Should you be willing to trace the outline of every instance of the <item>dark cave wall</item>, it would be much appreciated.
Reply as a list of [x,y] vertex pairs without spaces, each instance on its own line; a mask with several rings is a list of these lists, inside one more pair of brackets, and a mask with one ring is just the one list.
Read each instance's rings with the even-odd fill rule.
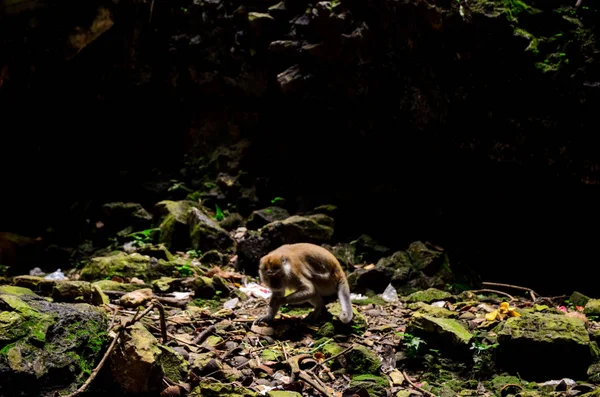
[[[77,244],[87,219],[95,219],[101,203],[109,201],[137,201],[149,208],[162,197],[148,190],[144,183],[175,179],[191,182],[179,169],[190,169],[183,155],[204,156],[216,148],[245,138],[253,142],[244,164],[251,175],[269,177],[264,202],[276,196],[288,197],[291,211],[305,211],[317,205],[333,202],[341,206],[335,236],[346,241],[366,232],[394,249],[405,249],[412,240],[428,240],[448,249],[454,264],[480,270],[483,279],[527,285],[543,293],[568,293],[574,288],[594,294],[598,232],[584,227],[598,224],[598,141],[593,113],[600,101],[593,82],[598,80],[586,51],[596,42],[568,49],[572,62],[555,73],[542,74],[536,66],[533,54],[524,51],[528,44],[507,20],[474,13],[466,24],[449,5],[433,8],[425,3],[349,2],[348,22],[334,29],[316,18],[303,30],[283,22],[265,36],[257,36],[235,11],[238,5],[226,1],[213,8],[199,9],[191,4],[157,2],[151,25],[147,8],[126,3],[114,7],[117,24],[70,62],[35,51],[48,41],[47,29],[28,33],[37,46],[8,41],[11,79],[0,88],[4,119],[3,146],[11,149],[0,161],[5,172],[1,228],[35,237],[50,224],[62,227],[65,244]],[[302,53],[279,55],[266,51],[270,41],[278,39],[333,43],[327,57]],[[293,91],[282,95],[276,75],[298,63],[302,77]],[[595,33],[594,14],[586,16],[586,27]],[[253,3],[247,8],[263,11],[263,5]]]

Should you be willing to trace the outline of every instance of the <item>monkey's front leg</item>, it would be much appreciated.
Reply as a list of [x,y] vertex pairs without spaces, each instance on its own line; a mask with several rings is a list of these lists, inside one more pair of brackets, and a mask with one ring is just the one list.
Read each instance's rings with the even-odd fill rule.
[[252,323],[253,325],[257,323],[264,322],[268,322],[272,321],[274,317],[284,303],[283,299],[284,297],[284,292],[275,290],[276,291],[272,291],[272,295],[269,302],[269,306],[267,310],[267,314],[262,316],[257,319]]

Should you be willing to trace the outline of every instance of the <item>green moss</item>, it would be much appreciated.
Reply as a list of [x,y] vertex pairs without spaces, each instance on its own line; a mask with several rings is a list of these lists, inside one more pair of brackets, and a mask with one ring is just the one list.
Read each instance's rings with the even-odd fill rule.
[[274,350],[269,349],[265,349],[261,354],[260,359],[263,361],[280,361],[284,358],[283,357],[282,353]]
[[31,289],[17,286],[2,285],[1,287],[0,285],[0,294],[22,295],[35,295],[35,294]]
[[434,288],[430,288],[425,290],[415,292],[404,298],[408,302],[423,302],[428,303],[436,301],[444,300],[449,298],[453,295],[448,292],[444,291]]
[[366,381],[371,381],[376,383],[384,387],[388,387],[389,383],[383,378],[379,376],[377,376],[368,374],[366,375],[359,375],[352,377],[352,381],[359,381],[357,382]]
[[382,297],[378,295],[374,295],[364,299],[352,301],[352,304],[355,305],[362,306],[371,304],[376,305],[384,306],[388,304]]

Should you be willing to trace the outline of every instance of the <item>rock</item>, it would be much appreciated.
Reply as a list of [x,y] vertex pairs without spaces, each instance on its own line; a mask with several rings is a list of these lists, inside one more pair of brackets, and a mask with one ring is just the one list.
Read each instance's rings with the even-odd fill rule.
[[410,244],[407,252],[415,269],[421,271],[428,276],[432,276],[438,272],[443,265],[448,263],[447,257],[443,250],[428,243],[423,243],[418,241]]
[[161,220],[160,225],[161,234],[160,235],[160,242],[164,244],[167,249],[175,251],[185,251],[191,246],[190,233],[190,228],[188,222],[188,214],[192,208],[199,208],[195,202],[186,200],[176,201],[165,200],[156,204],[154,211],[157,218]]
[[430,288],[423,291],[418,291],[411,294],[403,299],[407,302],[421,302],[430,303],[436,301],[447,300],[453,296],[448,292],[444,291],[434,288]]
[[126,283],[122,283],[117,281],[109,280],[98,280],[100,281],[93,282],[92,285],[96,286],[104,291],[112,291],[129,292],[149,287],[149,285],[145,284]]
[[588,315],[589,316],[599,316],[600,314],[600,299],[590,299],[585,305],[584,310],[584,314]]
[[355,249],[357,260],[358,262],[375,263],[385,256],[391,254],[390,249],[377,243],[374,239],[367,235],[360,235],[357,239],[350,242],[350,245],[354,247]]
[[[272,53],[275,54],[290,57],[298,54],[298,50],[301,48],[300,42],[296,41],[288,40],[278,40],[270,43],[268,50]],[[283,2],[279,3],[282,4]]]
[[50,297],[57,302],[70,302],[74,303],[81,302],[88,303],[94,305],[101,305],[109,301],[105,294],[99,288],[88,282],[84,281],[54,280],[48,280],[40,277],[32,276],[20,276],[13,278],[14,288],[21,288],[29,290],[34,290],[40,295]]
[[172,276],[176,270],[176,266],[175,262],[169,262],[152,258],[135,253],[129,254],[118,252],[116,254],[92,258],[89,263],[82,268],[80,276],[81,280],[95,280],[109,278],[116,276],[127,279],[135,277],[153,279],[163,276]]
[[[416,312],[417,313],[428,315],[433,317],[442,318],[456,318],[457,314],[455,311],[449,310],[445,308],[434,306],[421,302],[412,303],[407,306],[407,308]],[[470,314],[472,313],[466,312]]]
[[136,322],[123,334],[122,341],[122,348],[114,350],[110,357],[110,366],[114,378],[124,391],[130,393],[142,393],[155,392],[161,390],[163,374],[161,366],[159,364],[162,352],[158,345],[158,341],[140,322]]
[[354,395],[364,395],[365,392],[370,397],[387,397],[387,393],[386,391],[389,387],[388,381],[382,377],[368,374],[364,375],[357,375],[353,377],[349,386],[342,394],[343,397],[350,397]]
[[125,307],[135,308],[148,302],[153,298],[153,292],[151,288],[145,288],[141,289],[131,292],[124,294],[126,295],[121,296],[119,300],[119,304]]
[[216,292],[216,289],[212,278],[202,276],[198,276],[195,280],[193,288],[195,292],[195,298],[203,298],[208,299],[213,298]]
[[219,223],[222,228],[228,231],[230,231],[234,230],[243,225],[243,221],[244,221],[243,217],[238,213],[232,213],[228,215]]
[[203,212],[196,208],[191,208],[188,214],[188,222],[190,230],[191,245],[194,250],[208,251],[213,249],[226,250],[234,246],[235,242],[225,230],[216,222]]
[[220,397],[224,396],[235,397],[259,397],[259,394],[251,390],[244,387],[227,384],[222,384],[217,382],[213,383],[207,381],[202,383],[191,391],[189,395],[191,397]]
[[259,233],[251,231],[249,236],[243,240],[239,241],[236,246],[236,254],[237,258],[236,263],[236,269],[239,271],[243,271],[249,274],[254,275],[258,274],[258,263],[261,257],[268,253],[271,241],[263,237]]
[[373,268],[369,269],[357,269],[349,275],[348,279],[351,285],[351,290],[357,292],[363,292],[370,290],[376,293],[382,293],[391,282],[394,285],[403,286],[409,279],[413,273],[413,269],[407,254],[401,250],[389,257],[381,258]]
[[276,390],[272,390],[268,392],[267,391],[267,396],[270,397],[302,397],[301,393],[289,391]]
[[247,16],[250,29],[252,29],[255,34],[261,36],[270,33],[273,28],[275,20],[272,16],[266,13],[253,12],[249,12]]
[[585,376],[587,369],[591,363],[590,342],[588,333],[583,320],[576,318],[570,318],[562,314],[531,313],[518,317],[512,317],[501,323],[492,330],[498,335],[497,364],[508,371],[518,372],[521,376],[535,381],[568,377],[576,379]]
[[171,261],[175,259],[174,257],[165,246],[164,244],[159,244],[155,245],[145,245],[135,251],[141,255],[145,255],[151,257],[151,258],[162,259],[166,261]]
[[112,203],[107,203],[102,206],[104,213],[104,217],[103,222],[105,226],[111,230],[120,230],[133,225],[136,229],[140,228],[144,228],[150,225],[153,218],[151,214],[143,208],[141,204],[129,202],[114,202]]
[[317,214],[322,214],[327,215],[335,219],[335,215],[336,216],[338,211],[338,207],[334,205],[328,204],[324,205],[321,205],[316,207],[312,210],[308,212],[308,215]]
[[70,302],[74,303],[81,302],[87,303],[98,306],[109,303],[108,297],[103,293],[101,289],[87,281],[73,281],[62,280],[58,281],[52,281],[52,289],[49,296],[56,302]]
[[415,313],[409,325],[406,330],[406,332],[414,335],[423,337],[430,346],[438,347],[448,353],[460,356],[466,356],[470,355],[470,343],[473,337],[468,328],[462,321],[449,318],[441,318],[419,313]]
[[301,92],[306,85],[307,81],[313,77],[310,75],[306,75],[301,69],[300,65],[296,64],[296,65],[290,67],[277,75],[277,82],[283,94]]
[[23,396],[51,396],[55,393],[64,394],[75,391],[87,378],[91,370],[99,361],[103,348],[108,340],[106,333],[108,322],[105,313],[90,305],[83,303],[74,304],[54,303],[36,295],[26,294],[19,295],[0,293],[0,379],[0,395],[13,395],[16,389]]
[[349,244],[345,243],[339,243],[333,246],[326,244],[322,244],[322,248],[323,247],[331,252],[338,260],[342,266],[346,269],[353,270],[353,266],[357,264],[355,253],[355,248]]
[[372,375],[377,375],[380,373],[381,363],[375,353],[363,345],[354,346],[354,347],[345,354],[339,357],[334,360],[335,366],[332,366],[332,369],[341,367],[345,368],[347,372],[351,374]]
[[236,210],[243,216],[247,216],[255,209],[259,202],[256,193],[255,187],[248,188],[244,188],[240,190],[240,197],[236,201]]
[[203,265],[205,264],[213,266],[220,266],[227,265],[228,261],[227,257],[217,250],[210,250],[200,257],[200,261]]
[[158,345],[158,347],[161,351],[161,353],[158,357],[158,363],[162,369],[162,373],[169,379],[175,382],[184,382],[188,375],[188,363],[184,356],[172,348],[162,345]]
[[259,210],[253,211],[247,221],[246,225],[249,229],[256,230],[261,228],[269,223],[277,221],[282,221],[290,216],[287,210],[276,206],[272,206]]
[[591,298],[584,295],[576,291],[574,292],[573,292],[569,299],[572,304],[578,306],[585,306],[586,304]]
[[24,275],[22,276],[17,276],[13,277],[12,282],[15,286],[20,287],[26,288],[43,293],[51,290],[53,284],[52,280],[47,280],[42,277],[36,276],[30,276]]
[[35,294],[31,289],[17,286],[4,285],[0,285],[0,294],[22,295],[35,295]]
[[285,244],[289,244],[302,242],[318,244],[324,243],[330,240],[334,232],[333,226],[334,220],[326,215],[316,214],[308,216],[292,216],[282,221],[277,221],[267,224],[259,230],[260,234],[269,240],[273,247]]

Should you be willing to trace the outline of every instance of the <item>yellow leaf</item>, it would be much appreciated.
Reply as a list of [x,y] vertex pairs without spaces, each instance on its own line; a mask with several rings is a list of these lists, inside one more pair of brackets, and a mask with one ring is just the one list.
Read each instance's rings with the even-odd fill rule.
[[489,321],[494,321],[498,315],[498,310],[494,310],[493,312],[488,313],[485,315],[485,319]]

